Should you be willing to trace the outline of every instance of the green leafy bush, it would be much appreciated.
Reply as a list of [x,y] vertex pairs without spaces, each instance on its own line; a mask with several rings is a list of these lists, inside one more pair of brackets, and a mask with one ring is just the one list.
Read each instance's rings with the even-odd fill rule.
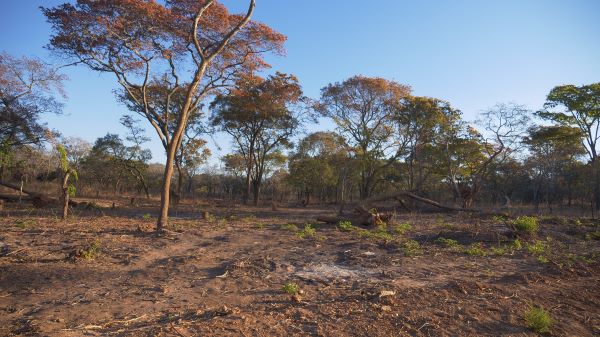
[[404,234],[412,228],[412,226],[408,223],[402,223],[394,226],[394,230],[397,234],[402,235]]
[[349,232],[353,231],[357,229],[357,227],[353,226],[351,221],[345,220],[337,222],[337,226],[340,230],[345,232]]
[[283,285],[282,290],[287,293],[291,295],[294,295],[298,293],[299,291],[299,286],[295,283],[288,282]]
[[536,240],[534,244],[528,244],[527,249],[531,254],[538,255],[544,254],[547,250],[548,246],[544,241]]
[[524,315],[524,318],[528,325],[528,327],[538,333],[546,333],[550,332],[553,321],[549,313],[544,310],[543,307],[539,307],[530,305]]
[[460,246],[460,245],[457,240],[440,237],[435,240],[435,243],[440,244],[446,247],[450,248],[454,248]]
[[465,253],[471,256],[486,256],[487,254],[482,244],[480,243],[474,243],[470,245],[468,249],[465,250]]
[[413,240],[409,240],[404,242],[402,246],[402,250],[405,256],[412,256],[421,255],[423,252],[421,246],[417,241]]
[[519,231],[531,233],[533,233],[537,231],[539,226],[538,225],[538,221],[536,217],[528,216],[521,216],[516,219],[513,222],[514,227]]
[[309,237],[314,238],[316,234],[316,229],[312,227],[313,226],[309,223],[306,223],[304,229],[300,231],[295,235],[303,239],[307,237]]
[[91,260],[97,257],[100,251],[101,244],[99,240],[96,240],[90,244],[87,248],[81,251],[80,257],[86,260]]
[[378,239],[386,241],[390,241],[394,240],[394,238],[392,234],[387,231],[387,226],[383,224],[379,224],[375,229],[371,231],[367,230],[363,230],[359,231],[359,236],[374,239]]

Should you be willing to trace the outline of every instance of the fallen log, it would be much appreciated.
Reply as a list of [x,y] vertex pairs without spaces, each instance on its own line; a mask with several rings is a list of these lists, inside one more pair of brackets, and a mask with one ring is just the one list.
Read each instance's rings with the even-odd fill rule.
[[317,221],[333,224],[336,224],[341,221],[350,221],[353,226],[374,226],[379,224],[384,223],[390,220],[391,216],[390,214],[381,214],[377,212],[369,212],[367,209],[360,205],[357,205],[354,209],[352,215],[348,216],[344,216],[340,210],[339,215],[335,216],[323,216],[317,217]]
[[[24,189],[17,185],[2,181],[0,181],[0,185],[14,190],[22,192],[29,196],[21,196],[21,199],[25,201],[31,201],[34,206],[39,208],[44,207],[51,205],[58,204],[59,200],[56,198],[50,197],[41,193],[36,192]],[[0,199],[6,200],[10,200],[12,201],[14,197],[19,201],[19,196],[0,195]],[[76,201],[71,199],[68,204],[75,207],[81,204],[86,204],[88,203]]]
[[368,205],[375,202],[383,201],[391,199],[395,199],[401,197],[407,197],[412,199],[444,210],[451,211],[478,213],[483,211],[476,209],[470,209],[464,208],[445,205],[439,203],[433,200],[422,197],[410,192],[404,191],[398,191],[391,193],[382,195],[369,198],[361,202],[362,205]]
[[383,222],[387,222],[392,216],[388,214],[371,213],[367,210],[371,204],[391,199],[394,199],[400,202],[402,207],[407,209],[406,205],[402,201],[402,197],[410,198],[419,202],[424,203],[449,212],[460,212],[475,213],[485,215],[494,215],[509,216],[505,213],[493,212],[489,212],[478,209],[474,209],[450,206],[442,204],[433,200],[419,196],[411,192],[405,191],[399,191],[391,193],[385,194],[366,199],[360,202],[355,206],[353,215],[347,216],[343,216],[343,205],[341,206],[337,216],[321,216],[317,218],[317,221],[328,223],[337,223],[340,221],[351,221],[353,225],[371,226]]

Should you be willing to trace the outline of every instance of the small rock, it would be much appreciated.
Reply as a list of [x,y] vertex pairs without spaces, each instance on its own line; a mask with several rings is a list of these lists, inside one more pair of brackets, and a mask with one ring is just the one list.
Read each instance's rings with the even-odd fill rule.
[[385,312],[390,312],[392,310],[391,306],[385,305],[384,305],[380,307],[381,310]]

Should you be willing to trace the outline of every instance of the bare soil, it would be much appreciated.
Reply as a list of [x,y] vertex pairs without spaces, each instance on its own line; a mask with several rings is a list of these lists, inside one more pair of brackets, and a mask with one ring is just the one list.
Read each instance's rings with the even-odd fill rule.
[[[593,236],[600,228],[593,220],[542,219],[539,234],[520,238],[523,248],[514,247],[515,232],[500,219],[441,214],[399,214],[393,222],[412,225],[406,233],[384,238],[359,230],[346,232],[333,225],[314,224],[318,215],[335,214],[335,208],[259,208],[200,206],[214,214],[208,219],[201,219],[198,206],[181,206],[171,219],[172,223],[166,234],[158,236],[153,233],[154,220],[148,216],[156,210],[156,205],[77,211],[68,221],[62,221],[49,210],[35,210],[7,204],[0,217],[0,336],[407,336],[537,336],[528,326],[523,316],[529,305],[542,305],[555,320],[549,336],[600,336],[600,241]],[[317,236],[298,236],[305,223],[313,223]],[[481,243],[485,256],[464,252],[473,244]],[[281,289],[287,283],[298,284],[299,292],[292,296]],[[544,253],[533,253],[528,250],[537,240],[547,247]],[[448,247],[435,241],[440,237],[456,240],[460,246]],[[408,249],[407,240],[417,240],[421,249]]]

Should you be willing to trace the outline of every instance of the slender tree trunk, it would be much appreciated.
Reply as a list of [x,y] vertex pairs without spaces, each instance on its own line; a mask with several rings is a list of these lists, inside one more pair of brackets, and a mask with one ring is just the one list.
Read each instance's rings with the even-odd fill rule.
[[161,195],[161,204],[159,216],[157,223],[156,230],[158,232],[162,230],[168,223],[168,216],[170,197],[170,193],[171,179],[174,172],[174,158],[176,150],[174,144],[170,144],[167,153],[167,159],[165,168],[163,176],[163,181]]
[[245,189],[243,197],[243,203],[244,205],[248,204],[249,199],[252,187],[252,184],[250,176],[250,170],[247,170],[245,182]]
[[61,190],[62,212],[62,218],[63,220],[67,218],[68,214],[69,199],[68,182],[69,177],[70,173],[66,172],[63,176]]
[[260,195],[261,180],[255,180],[252,185],[253,185],[253,202],[254,206],[258,206]]
[[183,176],[182,171],[181,164],[176,159],[175,164],[178,172],[177,189],[177,193],[178,197],[176,201],[176,205],[178,204],[182,197]]

